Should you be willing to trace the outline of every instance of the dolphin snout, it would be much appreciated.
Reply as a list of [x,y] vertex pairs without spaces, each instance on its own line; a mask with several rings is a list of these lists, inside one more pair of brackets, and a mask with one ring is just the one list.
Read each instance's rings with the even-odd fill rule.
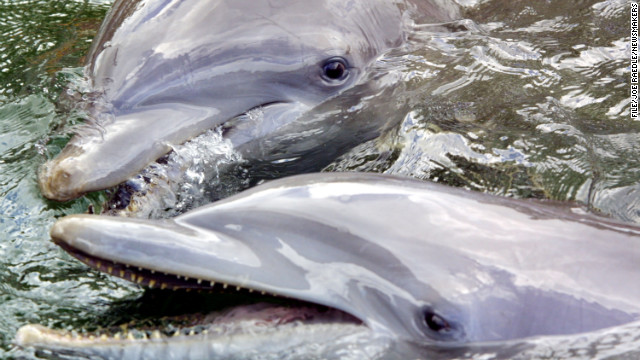
[[74,147],[69,147],[63,152],[67,154],[61,154],[56,158],[45,163],[41,168],[38,175],[38,181],[43,196],[49,199],[59,201],[68,201],[76,198],[85,193],[82,167],[74,157],[79,150]]
[[76,216],[68,216],[58,220],[50,229],[50,236],[53,240],[58,242],[63,241],[69,236],[69,227],[73,227],[74,223],[77,223]]

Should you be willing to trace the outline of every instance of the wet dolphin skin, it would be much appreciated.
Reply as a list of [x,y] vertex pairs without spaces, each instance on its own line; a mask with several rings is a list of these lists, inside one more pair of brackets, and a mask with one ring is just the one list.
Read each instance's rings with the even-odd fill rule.
[[[120,275],[143,285],[206,288],[213,283],[292,298],[341,310],[357,319],[368,329],[364,338],[384,340],[414,357],[424,353],[424,346],[445,346],[462,349],[480,344],[528,344],[528,339],[538,336],[585,333],[637,322],[640,316],[640,273],[636,270],[640,255],[640,228],[586,214],[578,214],[564,206],[497,197],[415,180],[375,174],[328,173],[297,176],[274,181],[169,220],[148,220],[92,215],[71,215],[56,222],[50,234],[58,244],[90,266],[118,275],[118,269],[134,269]],[[24,334],[23,345],[79,347],[89,354],[101,353],[95,343],[80,347],[60,335],[48,337],[32,329]],[[118,350],[141,346],[153,353],[160,345],[151,341],[117,345]],[[171,349],[171,339],[164,339],[161,345]],[[209,349],[212,358],[217,352],[212,344]],[[176,340],[175,348],[188,346]],[[206,348],[206,338],[196,343]],[[353,327],[347,333],[358,333]]]
[[[86,75],[91,81],[90,121],[67,145],[57,157],[43,166],[39,178],[43,196],[63,201],[78,197],[87,192],[108,188],[120,184],[178,145],[210,129],[223,125],[226,136],[248,161],[289,164],[292,173],[317,169],[352,146],[377,136],[389,120],[384,116],[355,121],[343,121],[327,115],[325,110],[314,111],[323,104],[349,90],[355,106],[362,97],[384,91],[385,82],[376,81],[377,74],[371,72],[371,65],[381,54],[403,43],[408,22],[444,22],[459,17],[458,8],[447,0],[410,2],[405,0],[362,0],[356,1],[230,0],[140,1],[124,0],[115,2],[88,56]],[[257,120],[241,116],[254,109],[264,114]]]

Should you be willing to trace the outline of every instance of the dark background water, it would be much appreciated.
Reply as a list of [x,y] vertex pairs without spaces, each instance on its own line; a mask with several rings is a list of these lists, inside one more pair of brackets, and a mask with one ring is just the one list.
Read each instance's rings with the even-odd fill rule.
[[[327,170],[354,170],[396,173],[508,196],[546,198],[579,202],[596,210],[624,220],[640,222],[640,124],[629,119],[629,1],[545,0],[517,1],[489,0],[467,0],[468,30],[438,37],[425,36],[425,46],[399,58],[404,98],[412,107],[400,115],[404,121],[381,139],[361,145],[332,164]],[[73,202],[61,204],[42,199],[35,180],[38,167],[66,143],[69,125],[79,121],[82,114],[74,108],[73,92],[67,91],[67,84],[80,81],[83,59],[108,7],[108,1],[0,1],[0,358],[33,357],[31,352],[13,348],[11,342],[18,327],[32,322],[65,329],[111,325],[145,312],[144,307],[162,307],[167,298],[144,295],[136,287],[89,270],[49,242],[48,229],[57,217],[85,211],[90,204],[97,206],[105,199],[103,194],[93,194]]]

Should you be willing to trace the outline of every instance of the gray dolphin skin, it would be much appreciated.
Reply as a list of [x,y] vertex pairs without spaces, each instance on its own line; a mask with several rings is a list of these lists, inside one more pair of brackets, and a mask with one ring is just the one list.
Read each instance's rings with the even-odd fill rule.
[[[148,220],[91,215],[72,215],[59,220],[50,231],[55,242],[90,266],[147,286],[206,288],[212,286],[236,287],[300,300],[342,311],[361,321],[325,320],[336,328],[314,328],[312,323],[301,324],[300,339],[314,338],[321,343],[331,337],[357,343],[377,344],[384,349],[369,357],[393,358],[424,357],[429,350],[434,358],[460,357],[472,349],[487,348],[518,351],[532,339],[602,331],[618,326],[640,326],[640,228],[591,215],[554,203],[508,199],[414,180],[378,174],[326,173],[297,176],[276,180],[169,220]],[[182,356],[195,348],[207,358],[232,357],[219,345],[231,335],[193,340],[165,338],[121,342],[72,340],[44,328],[24,327],[17,335],[19,345],[72,350],[80,353],[106,356],[106,352],[149,358],[170,348]],[[255,341],[268,354],[266,335],[257,334]],[[297,347],[290,339],[281,344]]]
[[[88,192],[113,187],[132,177],[151,162],[168,153],[173,145],[178,145],[212,128],[223,126],[226,136],[246,159],[291,166],[291,173],[318,170],[342,152],[359,143],[377,136],[389,120],[383,115],[363,121],[345,120],[343,114],[331,116],[326,110],[336,106],[326,103],[348,90],[353,96],[343,98],[343,107],[356,106],[363,97],[384,91],[384,81],[375,81],[384,75],[372,71],[372,63],[385,52],[404,43],[406,28],[413,23],[437,23],[459,19],[459,8],[449,0],[410,1],[404,0],[356,0],[346,1],[324,0],[156,0],[152,1],[116,0],[88,56],[86,73],[91,82],[91,120],[69,143],[57,157],[43,166],[39,178],[43,196],[64,202]],[[253,111],[260,116],[241,116]]]

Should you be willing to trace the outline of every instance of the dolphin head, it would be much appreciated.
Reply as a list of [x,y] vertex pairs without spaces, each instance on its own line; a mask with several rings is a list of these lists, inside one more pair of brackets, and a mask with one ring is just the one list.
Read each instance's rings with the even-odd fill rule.
[[[86,68],[86,74],[91,80],[95,99],[87,129],[77,134],[56,158],[44,165],[39,178],[43,196],[57,200],[69,200],[90,191],[103,189],[119,184],[137,173],[148,164],[170,151],[172,145],[180,144],[209,129],[223,125],[234,145],[240,146],[257,138],[263,138],[290,123],[301,123],[299,128],[285,130],[292,132],[311,125],[317,135],[332,124],[319,126],[325,119],[308,115],[306,122],[302,115],[349,89],[353,89],[357,98],[371,92],[369,66],[383,52],[402,43],[406,11],[417,10],[398,0],[347,1],[234,0],[138,1],[122,0],[116,2],[94,43]],[[262,109],[266,115],[257,123],[228,122],[254,109]],[[453,5],[435,1],[443,6],[429,8],[432,21],[448,19]],[[371,138],[385,120],[369,119],[360,126],[369,132],[365,137]],[[342,136],[341,142],[354,142],[353,137]],[[333,138],[335,131],[324,134],[325,140]],[[318,139],[308,147],[318,146],[324,140]],[[255,131],[246,136],[248,127]]]
[[[89,265],[139,283],[180,287],[212,282],[297,299],[338,309],[358,318],[377,335],[418,344],[449,344],[517,339],[543,335],[576,334],[631,322],[640,317],[640,288],[628,285],[640,281],[637,266],[639,228],[576,214],[540,203],[515,201],[406,179],[370,174],[334,174],[328,173],[297,176],[274,181],[169,220],[149,220],[78,214],[59,220],[50,231],[54,241]],[[141,271],[134,273],[116,271],[123,263]],[[174,280],[171,274],[191,279],[189,284]]]
[[[223,216],[215,220],[215,224],[224,224],[219,231],[211,230],[211,224],[205,225],[207,230],[198,229],[200,221],[185,223],[168,220],[158,223],[138,219],[100,216],[76,215],[61,219],[52,230],[51,235],[55,242],[87,264],[144,286],[161,287],[175,290],[186,287],[208,289],[210,285],[265,294],[305,301],[343,311],[361,320],[378,335],[420,342],[446,342],[467,340],[460,323],[460,309],[440,297],[436,291],[416,280],[411,273],[385,250],[345,236],[333,241],[328,236],[337,236],[333,230],[314,228],[308,229],[324,231],[327,236],[303,236],[301,230],[312,224],[302,221],[297,229],[287,229],[291,233],[272,236],[274,216],[252,222],[266,213],[247,213],[242,226],[237,223],[237,214],[232,214],[236,221],[227,222],[231,218]],[[129,271],[118,274],[124,263],[131,269],[138,269],[134,274]],[[369,245],[369,249],[359,256],[353,255],[357,250]]]
[[[179,289],[184,287],[205,288],[220,286],[300,300],[341,310],[362,321],[378,336],[424,343],[468,341],[462,322],[466,322],[463,309],[446,299],[413,269],[394,252],[392,242],[377,243],[339,226],[315,219],[279,211],[290,199],[297,209],[299,200],[309,199],[307,184],[303,182],[291,187],[264,189],[258,192],[245,191],[239,200],[218,202],[215,206],[204,207],[173,219],[161,221],[107,216],[73,215],[59,220],[51,230],[51,237],[60,246],[90,266],[145,286]],[[328,210],[311,201],[307,210],[319,213]],[[286,200],[274,207],[270,206],[277,199]],[[428,262],[433,255],[426,254],[422,261]]]

